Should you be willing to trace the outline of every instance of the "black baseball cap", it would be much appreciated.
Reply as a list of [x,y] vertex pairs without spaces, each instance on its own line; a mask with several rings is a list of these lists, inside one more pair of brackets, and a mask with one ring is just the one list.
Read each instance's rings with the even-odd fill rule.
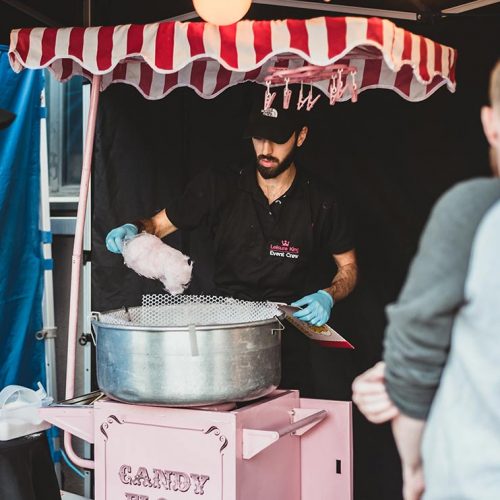
[[3,129],[7,127],[12,123],[16,116],[16,115],[6,110],[2,109],[0,109],[0,129]]
[[276,92],[276,96],[269,109],[264,110],[265,91],[262,90],[255,94],[251,111],[245,132],[245,138],[257,137],[269,140],[278,144],[282,144],[288,141],[294,132],[298,132],[302,127],[306,125],[306,116],[303,110],[297,111],[297,92],[293,92],[291,101],[287,110],[283,108],[283,87],[271,88],[271,93]]

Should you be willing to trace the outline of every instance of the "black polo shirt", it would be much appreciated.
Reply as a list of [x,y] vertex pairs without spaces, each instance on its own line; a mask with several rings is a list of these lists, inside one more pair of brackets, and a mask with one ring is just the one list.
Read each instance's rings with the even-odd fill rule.
[[308,274],[316,261],[319,253],[340,254],[353,248],[346,222],[332,189],[298,168],[296,177],[287,192],[270,204],[257,183],[255,166],[250,166],[238,172],[215,170],[206,171],[191,181],[183,195],[167,205],[166,211],[171,222],[179,229],[192,229],[202,224],[208,224],[213,236],[215,255],[215,265],[214,280],[218,293],[251,300],[266,300],[290,302],[303,296]]

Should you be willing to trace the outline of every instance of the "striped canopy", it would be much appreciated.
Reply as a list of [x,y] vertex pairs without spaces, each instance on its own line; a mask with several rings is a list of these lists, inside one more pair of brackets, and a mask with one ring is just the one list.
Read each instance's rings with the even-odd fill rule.
[[[204,98],[214,97],[230,86],[247,81],[263,83],[271,66],[329,65],[335,63],[356,67],[355,81],[359,92],[372,88],[393,89],[410,102],[423,100],[444,84],[453,92],[456,85],[455,78],[456,50],[395,26],[392,22],[376,18],[342,17],[320,17],[308,20],[255,21],[245,20],[229,26],[217,26],[200,22],[164,22],[142,25],[130,25],[81,28],[41,28],[12,30],[9,55],[12,68],[17,72],[24,68],[49,68],[59,81],[66,81],[74,75],[82,75],[90,79],[95,74],[102,75],[102,90],[115,81],[133,85],[148,99],[162,98],[178,86],[189,86]],[[329,80],[314,82],[316,87],[328,94]],[[346,91],[341,100],[352,98],[350,91]]]

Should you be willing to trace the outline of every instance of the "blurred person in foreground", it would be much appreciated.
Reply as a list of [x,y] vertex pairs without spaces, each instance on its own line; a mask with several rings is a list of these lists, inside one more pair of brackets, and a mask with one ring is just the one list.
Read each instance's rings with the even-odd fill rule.
[[425,499],[430,500],[498,500],[500,495],[500,267],[496,259],[500,254],[500,203],[500,181],[497,177],[500,163],[500,61],[490,76],[490,106],[482,107],[481,115],[484,132],[491,146],[492,169],[495,178],[470,180],[459,184],[443,195],[434,208],[421,238],[419,248],[398,301],[387,308],[388,320],[384,349],[384,360],[358,377],[353,384],[353,400],[371,423],[381,423],[390,420],[402,463],[405,500]]

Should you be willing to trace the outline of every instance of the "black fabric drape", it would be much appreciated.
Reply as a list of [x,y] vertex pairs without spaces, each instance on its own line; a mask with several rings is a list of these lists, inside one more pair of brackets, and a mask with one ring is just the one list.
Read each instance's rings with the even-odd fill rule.
[[27,436],[7,441],[0,441],[0,498],[7,500],[61,500],[60,492],[51,457],[46,435],[42,433]]

